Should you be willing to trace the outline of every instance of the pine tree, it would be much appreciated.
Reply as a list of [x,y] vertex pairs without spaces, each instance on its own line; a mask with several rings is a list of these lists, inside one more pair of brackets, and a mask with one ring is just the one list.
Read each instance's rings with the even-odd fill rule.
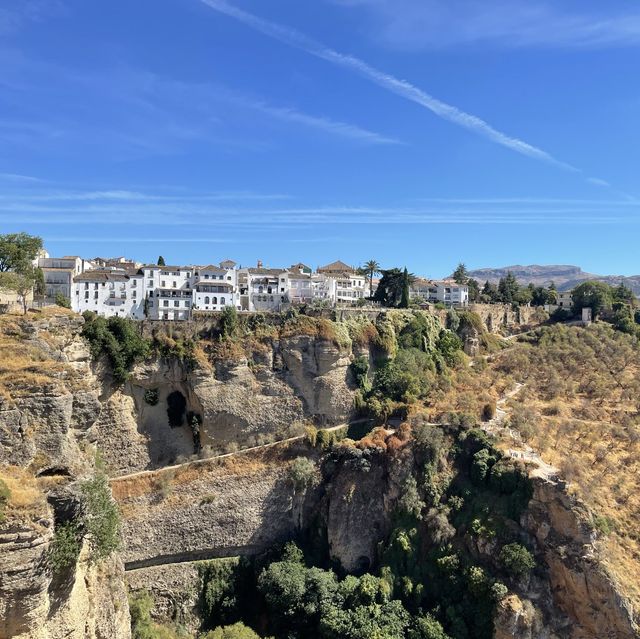
[[158,266],[164,266],[166,265],[164,257],[161,254],[158,258],[157,263]]

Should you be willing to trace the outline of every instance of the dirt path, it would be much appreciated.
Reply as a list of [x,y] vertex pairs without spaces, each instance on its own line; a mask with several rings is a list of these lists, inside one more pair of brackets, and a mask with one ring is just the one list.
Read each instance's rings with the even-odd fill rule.
[[530,446],[523,441],[519,433],[506,426],[508,415],[507,402],[518,394],[525,384],[517,382],[512,390],[503,394],[496,404],[496,414],[494,418],[483,425],[482,429],[491,434],[511,441],[511,445],[507,450],[507,454],[514,459],[519,459],[533,464],[537,467],[532,471],[532,475],[551,481],[559,474],[559,470],[553,466],[545,462],[539,454]]
[[[274,447],[302,440],[307,435],[300,435],[269,443],[250,447],[233,452],[221,454],[168,466],[164,466],[154,469],[139,471],[132,473],[111,478],[110,483],[112,484],[138,477],[142,477],[165,471],[175,470],[180,468],[191,467],[206,464],[214,460],[224,459]],[[359,423],[365,420],[357,420],[353,422],[341,424],[321,430],[332,432]]]

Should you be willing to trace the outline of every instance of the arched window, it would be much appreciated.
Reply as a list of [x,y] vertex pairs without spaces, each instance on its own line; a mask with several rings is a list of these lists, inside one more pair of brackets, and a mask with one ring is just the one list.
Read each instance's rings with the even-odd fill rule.
[[258,290],[259,294],[262,294],[263,292],[263,286],[259,286]]
[[209,296],[207,296],[204,298],[204,302],[207,306],[210,302],[210,300]]
[[220,303],[221,305],[225,305],[225,297],[221,297],[220,299]]
[[212,302],[214,305],[218,303],[217,299],[218,298],[214,296],[212,299]]

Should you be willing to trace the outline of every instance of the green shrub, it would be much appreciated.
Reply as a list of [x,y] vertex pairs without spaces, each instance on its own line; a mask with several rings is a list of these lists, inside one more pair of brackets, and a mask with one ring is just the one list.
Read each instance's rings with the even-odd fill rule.
[[144,393],[144,401],[149,405],[153,406],[157,405],[159,400],[158,389],[147,389]]
[[512,577],[521,578],[527,577],[532,569],[535,567],[535,561],[533,556],[525,547],[518,543],[511,543],[504,546],[501,550],[499,556],[500,562],[504,568]]
[[120,547],[120,519],[117,506],[112,497],[107,476],[99,471],[94,478],[81,484],[81,490],[84,498],[85,514],[83,520],[85,530],[90,544],[92,561],[98,561],[107,557]]
[[229,626],[219,627],[203,636],[202,639],[260,639],[259,635],[250,628],[246,626],[241,622],[238,622]]
[[594,519],[594,526],[598,531],[601,535],[608,536],[616,529],[615,521],[608,517],[604,516],[596,516]]
[[199,607],[205,626],[209,627],[236,622],[241,614],[239,597],[244,586],[243,581],[246,577],[248,569],[246,561],[236,558],[212,560],[198,564],[201,587]]
[[48,559],[50,564],[56,572],[75,565],[79,556],[82,544],[82,537],[78,523],[74,521],[67,521],[55,527],[54,537],[53,542],[49,551]]
[[306,457],[297,457],[292,463],[289,469],[289,476],[296,490],[300,490],[306,488],[313,480],[316,474],[316,468],[314,463]]
[[497,409],[496,402],[491,402],[484,404],[482,411],[482,417],[481,415],[482,421],[487,422],[495,418]]
[[370,390],[370,385],[368,377],[369,367],[369,361],[367,357],[361,356],[356,358],[351,362],[350,367],[353,376],[359,388],[367,392]]
[[71,309],[71,304],[70,299],[63,295],[62,293],[58,292],[55,296],[55,303],[56,305],[64,308]]
[[5,482],[0,478],[0,524],[5,520],[5,510],[9,499],[11,495],[10,490]]
[[223,338],[231,338],[236,335],[239,329],[239,320],[236,308],[232,306],[226,306],[221,313],[220,322],[220,330]]
[[106,353],[112,369],[114,380],[118,383],[123,383],[127,380],[130,368],[137,362],[145,358],[149,353],[149,342],[142,337],[135,322],[129,319],[117,317],[113,317],[106,319],[98,316],[91,318],[87,317],[82,332],[83,337],[88,340],[92,357],[97,358]]

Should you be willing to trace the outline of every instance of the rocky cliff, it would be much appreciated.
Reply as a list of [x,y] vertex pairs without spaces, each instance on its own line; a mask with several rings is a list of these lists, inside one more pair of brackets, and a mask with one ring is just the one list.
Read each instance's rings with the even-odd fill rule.
[[50,559],[56,526],[64,522],[76,506],[76,484],[94,473],[94,459],[90,431],[101,410],[101,386],[91,369],[89,351],[79,335],[82,318],[58,311],[27,318],[1,317],[0,345],[3,361],[0,388],[0,477],[8,493],[0,526],[0,638],[41,639],[83,638],[102,639],[130,636],[129,617],[122,562],[117,554],[99,563],[91,561],[86,541],[81,547],[77,558],[65,570],[53,570]]

